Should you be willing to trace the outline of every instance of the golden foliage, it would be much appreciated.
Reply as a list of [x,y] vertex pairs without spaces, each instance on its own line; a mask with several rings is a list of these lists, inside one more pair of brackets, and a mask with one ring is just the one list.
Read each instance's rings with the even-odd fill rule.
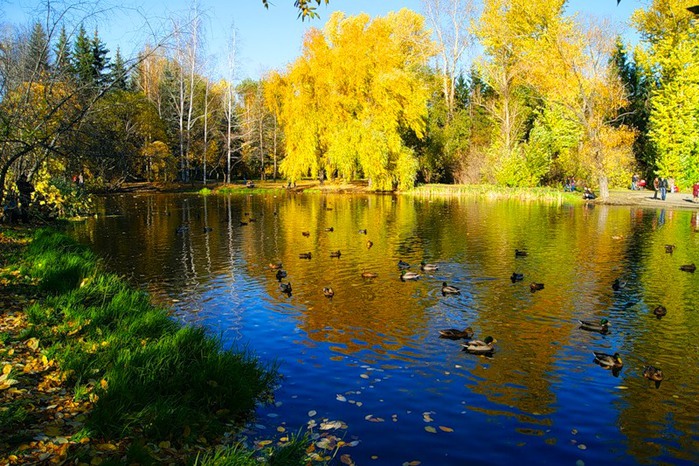
[[281,171],[293,182],[306,175],[317,176],[321,170],[338,173],[342,177],[349,179],[365,176],[370,179],[373,187],[380,190],[391,189],[396,185],[407,187],[412,185],[417,167],[412,152],[405,147],[400,133],[405,130],[413,131],[420,139],[424,136],[429,93],[423,77],[427,61],[435,49],[424,26],[424,19],[414,12],[404,9],[373,20],[366,14],[350,17],[338,12],[331,16],[323,30],[311,29],[304,39],[303,55],[282,74],[274,73],[267,79],[265,92],[267,104],[278,116],[285,130],[287,158],[281,164]]

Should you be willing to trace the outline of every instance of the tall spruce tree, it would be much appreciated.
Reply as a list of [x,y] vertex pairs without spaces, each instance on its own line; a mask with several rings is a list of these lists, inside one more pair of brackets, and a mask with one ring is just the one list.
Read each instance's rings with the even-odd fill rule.
[[54,73],[63,79],[73,74],[72,57],[72,53],[66,31],[65,26],[62,26],[60,33],[53,50],[55,59],[54,60]]
[[48,74],[49,68],[49,45],[48,36],[43,26],[40,22],[34,23],[27,47],[27,51],[24,62],[24,77],[25,81],[36,80],[40,79]]
[[123,58],[121,55],[120,50],[117,46],[116,54],[115,52],[114,62],[111,68],[110,75],[110,80],[114,89],[123,90],[127,90],[128,74]]

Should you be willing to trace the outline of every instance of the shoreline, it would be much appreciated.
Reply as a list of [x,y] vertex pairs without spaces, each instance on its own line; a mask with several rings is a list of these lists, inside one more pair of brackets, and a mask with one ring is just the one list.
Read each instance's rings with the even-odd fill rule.
[[[536,198],[538,192],[545,192],[549,195],[559,193],[561,197],[582,203],[591,203],[601,205],[630,206],[638,206],[652,208],[660,208],[699,209],[699,202],[694,203],[690,192],[667,193],[665,201],[653,198],[654,191],[646,189],[639,190],[619,189],[610,190],[610,195],[606,200],[596,199],[592,201],[583,201],[581,192],[569,193],[549,188],[501,188],[489,185],[456,185],[437,184],[417,186],[416,190],[434,187],[440,191],[436,196],[444,196],[477,197],[489,192],[497,192],[500,197],[507,197],[507,191],[512,190],[514,199],[524,192],[532,192],[532,198]],[[279,191],[291,191],[296,193],[313,192],[328,194],[388,194],[370,190],[366,181],[356,181],[348,183],[332,182],[328,181],[322,184],[315,180],[308,180],[298,183],[295,187],[287,188],[285,181],[255,181],[255,188],[247,188],[243,181],[226,185],[218,182],[188,184],[175,183],[159,184],[146,182],[126,183],[119,190],[104,194],[129,193],[167,193],[198,192],[205,187],[213,193],[224,192],[257,193]],[[395,191],[390,194],[415,194],[415,192],[403,192]]]

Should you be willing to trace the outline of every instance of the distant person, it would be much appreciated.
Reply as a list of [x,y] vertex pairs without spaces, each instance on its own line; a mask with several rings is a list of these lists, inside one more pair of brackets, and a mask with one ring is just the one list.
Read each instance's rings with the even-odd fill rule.
[[695,202],[699,201],[699,181],[697,182],[695,182],[693,186],[693,202]]
[[668,184],[667,178],[661,178],[659,182],[661,198],[664,202],[666,200],[666,196],[667,192]]
[[632,176],[631,189],[632,190],[637,190],[638,188],[638,175],[634,173]]
[[84,178],[82,173],[81,172],[78,176],[77,183],[78,181],[78,185],[80,188],[84,188]]
[[31,201],[31,196],[34,191],[34,187],[32,183],[29,182],[25,174],[21,174],[17,182],[17,189],[19,193],[19,205],[21,218],[24,223],[28,223],[29,219],[29,208]]
[[660,184],[659,179],[658,177],[655,177],[653,183],[654,190],[654,194],[653,199],[657,199],[658,192]]
[[593,200],[597,197],[596,196],[592,190],[588,187],[585,187],[584,190],[583,195],[583,199],[588,200]]

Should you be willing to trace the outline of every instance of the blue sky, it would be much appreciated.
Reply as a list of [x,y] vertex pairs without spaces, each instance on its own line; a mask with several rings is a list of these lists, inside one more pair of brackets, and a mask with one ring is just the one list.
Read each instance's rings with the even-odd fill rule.
[[[343,11],[349,15],[365,12],[373,16],[379,16],[406,7],[421,12],[421,0],[331,0],[330,6],[321,5],[318,9],[321,18],[303,21],[297,18],[297,11],[293,6],[293,0],[272,0],[269,9],[264,8],[261,0],[199,0],[200,10],[205,13],[204,20],[206,34],[207,76],[220,77],[225,67],[228,41],[233,27],[237,29],[238,61],[237,78],[258,78],[267,71],[274,69],[282,69],[300,55],[303,36],[309,27],[321,27],[332,11]],[[194,0],[111,0],[111,4],[103,3],[107,11],[97,15],[86,27],[90,33],[96,25],[112,56],[118,45],[124,56],[135,56],[139,48],[152,34],[152,29],[162,29],[167,23],[168,16],[185,14]],[[635,36],[627,23],[633,10],[644,6],[645,2],[637,0],[623,0],[617,7],[616,0],[569,0],[568,12],[608,18],[618,24],[619,31],[629,40],[635,40]],[[17,24],[28,24],[35,13],[38,5],[45,3],[39,0],[15,0],[8,2],[1,1],[2,21]]]

